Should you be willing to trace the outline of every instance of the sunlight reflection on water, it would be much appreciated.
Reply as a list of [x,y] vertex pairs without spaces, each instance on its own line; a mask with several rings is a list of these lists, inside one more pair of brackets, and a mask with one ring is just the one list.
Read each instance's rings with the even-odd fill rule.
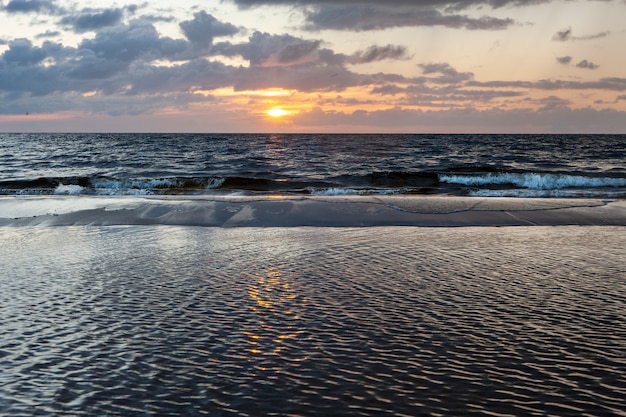
[[0,325],[0,415],[250,415],[463,415],[473,412],[483,414],[624,414],[625,368],[626,259],[622,256],[626,238],[621,227],[420,228],[408,227],[351,228],[250,228],[228,229],[185,227],[53,227],[46,228],[1,228]]

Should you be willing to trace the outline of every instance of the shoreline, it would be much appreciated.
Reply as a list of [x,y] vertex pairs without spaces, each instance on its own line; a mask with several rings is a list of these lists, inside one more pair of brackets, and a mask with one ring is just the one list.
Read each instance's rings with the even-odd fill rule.
[[441,227],[491,226],[563,226],[567,225],[594,226],[626,226],[626,200],[614,199],[579,199],[431,196],[295,196],[291,195],[233,196],[116,196],[112,197],[90,196],[0,196],[0,226],[66,226],[163,225],[213,227],[347,227],[400,226]]

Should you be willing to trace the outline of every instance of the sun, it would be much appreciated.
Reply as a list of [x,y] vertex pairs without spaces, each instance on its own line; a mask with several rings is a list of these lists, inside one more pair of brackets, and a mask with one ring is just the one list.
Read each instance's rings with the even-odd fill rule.
[[279,118],[288,115],[292,114],[294,112],[286,110],[279,106],[270,109],[265,112],[268,116],[275,118]]

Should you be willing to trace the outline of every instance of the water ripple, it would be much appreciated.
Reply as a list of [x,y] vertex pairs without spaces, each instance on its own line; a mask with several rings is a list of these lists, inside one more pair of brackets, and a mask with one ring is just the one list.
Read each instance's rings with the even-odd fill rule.
[[599,227],[467,228],[456,229],[400,228],[342,228],[222,229],[171,227],[136,227],[102,228],[63,227],[59,228],[3,228],[1,268],[0,414],[9,416],[168,415],[231,416],[296,415],[625,415],[626,376],[626,290],[623,228]]

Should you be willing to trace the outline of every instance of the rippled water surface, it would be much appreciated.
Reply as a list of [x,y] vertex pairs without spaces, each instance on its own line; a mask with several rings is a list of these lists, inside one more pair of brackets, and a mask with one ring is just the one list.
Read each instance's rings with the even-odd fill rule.
[[626,135],[411,135],[393,134],[389,135],[265,134],[142,134],[0,133],[0,195],[100,195],[285,193],[327,195],[364,194],[441,194],[489,196],[626,198]]
[[226,229],[167,227],[111,227],[7,228],[0,229],[0,414],[9,416],[46,415],[211,415],[460,415],[464,414],[531,415],[626,415],[626,257],[626,234],[621,227],[545,227],[432,229],[426,228],[292,228]]

